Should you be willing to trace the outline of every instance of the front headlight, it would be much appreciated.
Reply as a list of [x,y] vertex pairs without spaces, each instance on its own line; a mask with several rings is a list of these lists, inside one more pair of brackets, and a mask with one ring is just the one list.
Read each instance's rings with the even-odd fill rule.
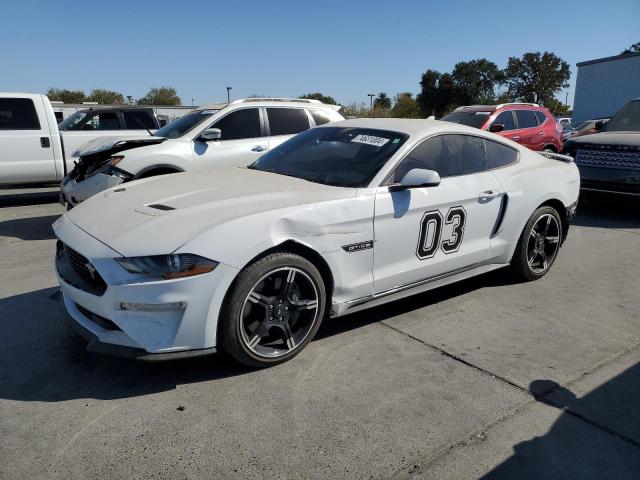
[[140,257],[124,257],[115,259],[124,269],[131,273],[155,276],[160,276],[166,279],[171,279],[187,277],[211,272],[219,263],[215,261],[193,254],[171,254],[167,255],[159,255]]

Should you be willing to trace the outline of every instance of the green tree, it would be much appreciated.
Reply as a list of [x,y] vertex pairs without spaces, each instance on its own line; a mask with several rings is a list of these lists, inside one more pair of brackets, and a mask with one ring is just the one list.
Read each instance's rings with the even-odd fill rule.
[[622,51],[621,54],[622,55],[630,54],[632,53],[636,53],[640,52],[640,42],[639,42],[632,45],[628,48]]
[[88,101],[92,101],[97,102],[101,104],[124,104],[125,102],[124,96],[121,93],[104,89],[94,89],[91,93],[87,98]]
[[456,106],[474,104],[492,104],[495,100],[495,93],[496,89],[503,81],[504,77],[503,73],[496,64],[486,59],[482,58],[464,62],[460,62],[456,64],[452,72],[453,81],[456,88]]
[[375,98],[373,103],[374,109],[390,109],[391,107],[391,98],[384,92],[380,92],[376,98]]
[[148,93],[143,97],[139,99],[137,103],[140,105],[159,105],[174,106],[181,105],[181,100],[178,96],[175,88],[167,87],[161,87],[157,88],[155,87],[150,89]]
[[403,92],[396,95],[391,113],[392,117],[397,118],[420,118],[420,109],[416,100],[411,92]]
[[504,73],[509,97],[519,101],[538,103],[545,105],[552,103],[556,92],[569,86],[568,81],[570,77],[569,64],[551,52],[525,53],[522,58],[510,57]]
[[319,92],[312,92],[314,93],[309,93],[302,95],[297,98],[306,99],[313,99],[321,101],[322,103],[329,104],[338,105],[338,103],[333,97],[325,95]]
[[426,117],[433,115],[440,117],[457,106],[461,105],[460,100],[459,90],[456,86],[455,81],[452,74],[446,73],[443,74],[434,70],[427,70],[422,76],[420,84],[421,88],[421,92],[417,97],[417,101],[423,116]]
[[81,90],[73,90],[53,88],[49,88],[47,92],[48,98],[53,101],[61,101],[65,103],[81,103],[87,100],[85,93]]

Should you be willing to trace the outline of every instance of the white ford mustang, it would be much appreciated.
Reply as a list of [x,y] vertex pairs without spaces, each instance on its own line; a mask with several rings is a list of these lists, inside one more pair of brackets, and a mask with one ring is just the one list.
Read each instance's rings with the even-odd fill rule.
[[532,280],[543,276],[553,263],[565,238],[579,195],[578,169],[568,156],[544,156],[494,134],[451,123],[426,120],[362,119],[340,122],[303,132],[265,155],[249,167],[198,173],[184,173],[137,181],[99,193],[54,222],[57,243],[56,265],[64,302],[73,324],[89,341],[89,350],[148,359],[198,355],[222,349],[249,366],[268,366],[293,358],[313,337],[325,316],[339,316],[507,266],[521,279]]

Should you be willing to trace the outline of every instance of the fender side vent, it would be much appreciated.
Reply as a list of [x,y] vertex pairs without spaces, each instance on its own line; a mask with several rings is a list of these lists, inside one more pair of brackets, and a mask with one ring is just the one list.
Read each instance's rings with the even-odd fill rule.
[[150,204],[146,207],[157,209],[159,210],[166,211],[175,210],[175,208],[173,207],[161,204]]

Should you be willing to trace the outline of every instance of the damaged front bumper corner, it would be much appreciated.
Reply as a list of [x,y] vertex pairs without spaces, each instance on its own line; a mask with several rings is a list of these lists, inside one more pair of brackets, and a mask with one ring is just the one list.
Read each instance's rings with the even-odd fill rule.
[[103,173],[98,173],[79,181],[73,178],[62,182],[61,189],[60,202],[75,206],[92,196],[105,190],[116,186],[122,183],[126,180],[123,176],[105,174]]

